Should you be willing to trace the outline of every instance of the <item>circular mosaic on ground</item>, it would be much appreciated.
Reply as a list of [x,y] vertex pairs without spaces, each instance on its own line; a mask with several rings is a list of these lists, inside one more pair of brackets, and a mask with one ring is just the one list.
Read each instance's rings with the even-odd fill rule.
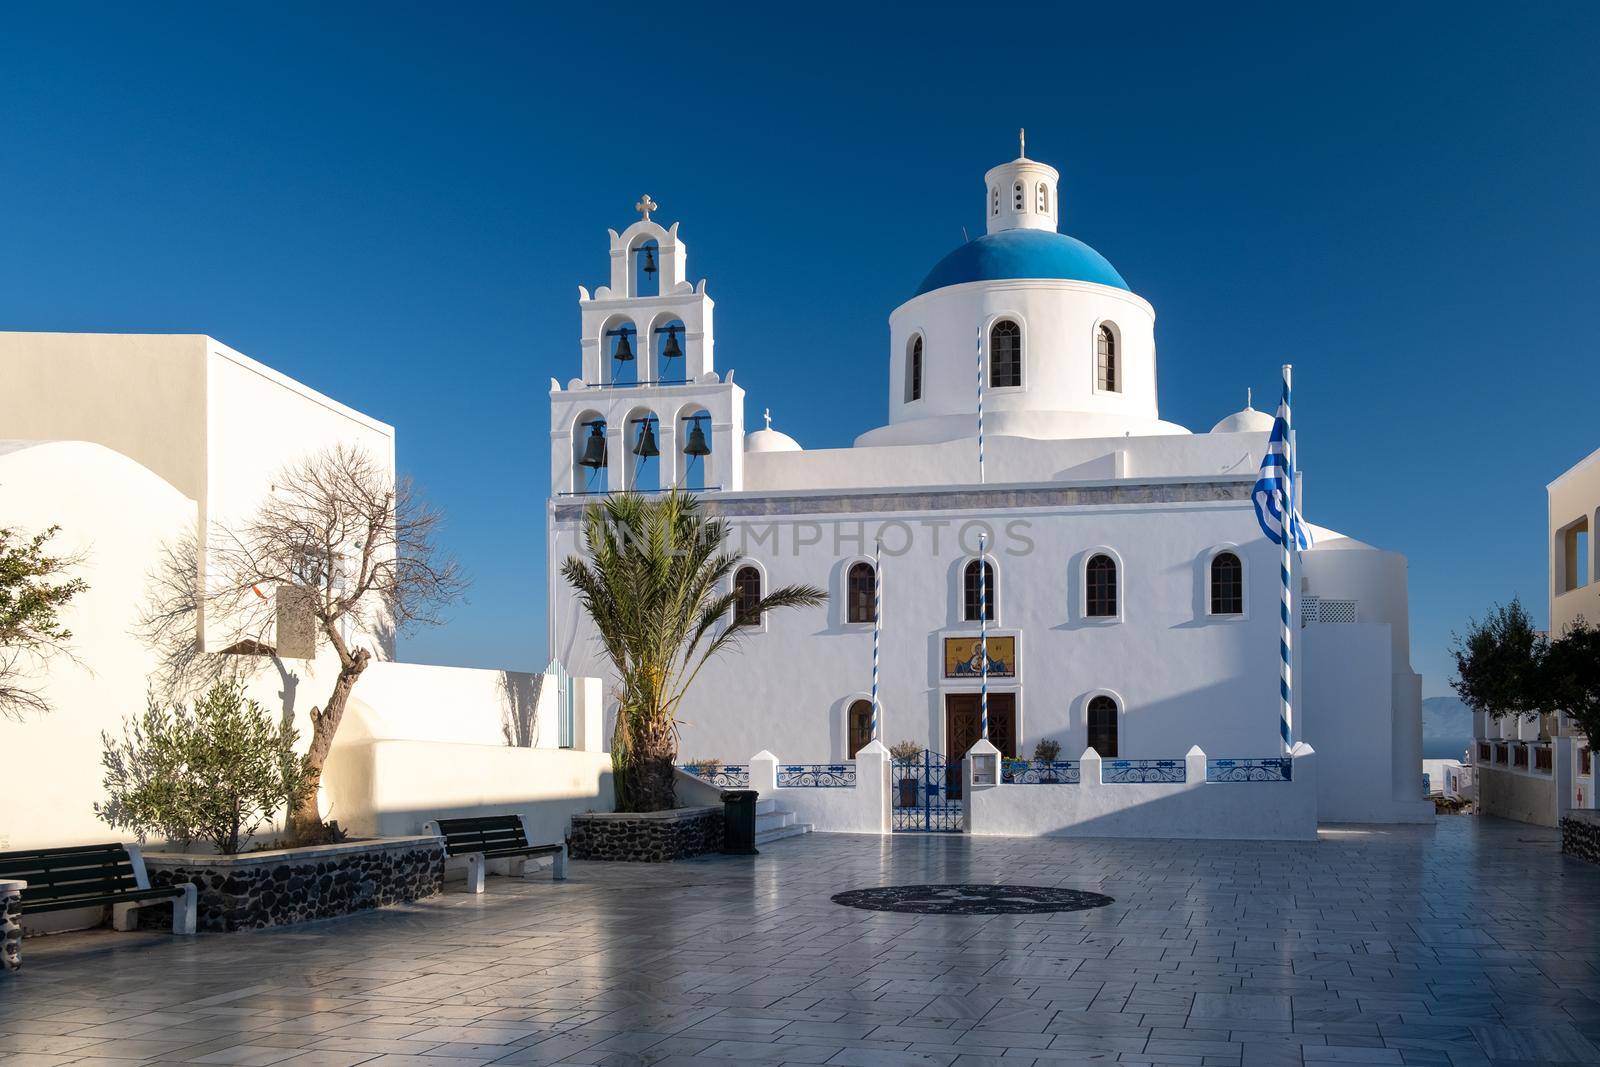
[[1079,890],[1034,886],[990,885],[920,885],[859,889],[836,894],[831,899],[835,904],[867,910],[940,915],[983,915],[1074,911],[1103,907],[1113,903],[1113,898],[1101,894]]

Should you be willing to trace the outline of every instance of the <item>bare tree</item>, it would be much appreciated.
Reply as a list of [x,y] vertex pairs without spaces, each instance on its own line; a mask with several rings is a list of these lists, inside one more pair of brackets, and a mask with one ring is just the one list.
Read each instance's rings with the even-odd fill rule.
[[[308,844],[328,836],[317,808],[316,795],[322,772],[352,689],[372,659],[372,650],[356,642],[441,621],[439,611],[459,597],[466,586],[457,563],[438,548],[434,540],[442,516],[418,497],[409,480],[393,481],[387,470],[363,450],[342,445],[311,456],[278,474],[271,493],[254,517],[237,528],[223,527],[213,539],[211,588],[205,595],[208,608],[246,623],[240,632],[254,632],[259,650],[270,650],[265,638],[282,618],[299,614],[336,653],[340,667],[327,702],[311,709],[312,736],[305,758],[308,786],[289,817],[295,839]],[[277,652],[286,653],[280,633]]]

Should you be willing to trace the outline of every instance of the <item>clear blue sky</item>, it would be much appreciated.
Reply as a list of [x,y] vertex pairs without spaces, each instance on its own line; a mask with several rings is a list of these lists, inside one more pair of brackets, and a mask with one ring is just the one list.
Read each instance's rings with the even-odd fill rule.
[[1247,384],[1270,400],[1279,363],[1295,363],[1298,428],[1311,519],[1410,555],[1414,661],[1429,695],[1445,691],[1449,631],[1512,593],[1545,617],[1544,483],[1600,444],[1596,247],[1600,247],[1600,7],[1545,3],[1526,7],[1404,4],[1308,9],[1132,4],[885,11],[875,5],[680,16],[665,8],[546,13],[546,5],[356,6],[30,5],[9,10],[0,43],[0,329],[204,332],[399,428],[399,460],[449,513],[448,539],[476,580],[450,626],[409,640],[408,659],[492,666],[542,666],[548,379],[576,374],[577,286],[605,281],[607,227],[624,227],[644,190],[681,229],[717,303],[718,360],[806,446],[841,446],[884,419],[887,316],[940,256],[982,225],[981,173],[1015,154],[1015,128],[1028,127],[1030,154],[1062,170],[1067,230],[1100,249],[1157,309],[1162,416],[1200,430],[1240,406]]

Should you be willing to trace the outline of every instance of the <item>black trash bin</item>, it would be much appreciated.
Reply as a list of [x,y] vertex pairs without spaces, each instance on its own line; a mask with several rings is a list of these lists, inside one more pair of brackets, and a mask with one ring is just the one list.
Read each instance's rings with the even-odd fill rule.
[[724,843],[722,852],[726,854],[747,855],[759,854],[755,844],[755,821],[758,792],[754,790],[725,790],[720,794],[724,804]]

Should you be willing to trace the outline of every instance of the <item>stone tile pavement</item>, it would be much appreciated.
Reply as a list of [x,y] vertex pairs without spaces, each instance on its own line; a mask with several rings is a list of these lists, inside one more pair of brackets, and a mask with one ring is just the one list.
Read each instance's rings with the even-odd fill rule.
[[[94,932],[30,940],[21,974],[0,982],[0,1059],[9,1067],[173,1063],[278,1067],[465,1067],[482,1064],[817,1064],[898,1067],[1018,1067],[1109,1062],[1234,1067],[1600,1063],[1600,869],[1560,856],[1554,832],[1493,820],[1453,816],[1430,828],[1330,828],[1317,844],[812,836],[771,844],[756,858],[715,857],[669,866],[574,863],[570,882],[492,880],[482,898],[451,891],[414,905],[277,931],[199,936]],[[1039,915],[932,917],[847,910],[828,901],[839,890],[877,885],[971,882],[1081,887],[1116,898],[1103,910]]]

